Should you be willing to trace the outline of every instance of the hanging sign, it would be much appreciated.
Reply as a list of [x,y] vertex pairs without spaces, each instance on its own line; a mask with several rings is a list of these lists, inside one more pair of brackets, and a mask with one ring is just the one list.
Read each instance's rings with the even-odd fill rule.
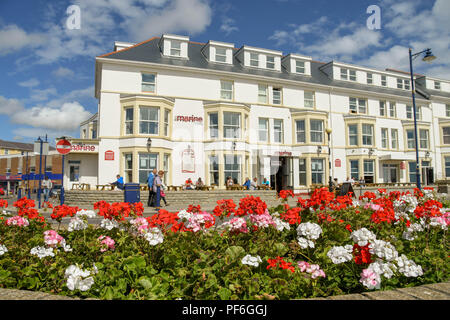
[[56,149],[59,153],[64,155],[69,153],[71,150],[71,144],[68,140],[64,139],[60,140],[59,140],[56,145]]
[[193,148],[192,150],[190,146],[188,146],[188,148],[182,151],[182,172],[185,173],[194,173],[195,171],[195,154]]

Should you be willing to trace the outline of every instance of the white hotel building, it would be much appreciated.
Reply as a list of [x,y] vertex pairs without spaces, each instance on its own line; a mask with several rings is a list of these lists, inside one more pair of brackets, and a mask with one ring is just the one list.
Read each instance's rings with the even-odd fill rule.
[[[95,95],[98,100],[98,113],[81,125],[81,139],[74,139],[73,144],[86,147],[68,155],[66,163],[66,186],[74,182],[104,184],[112,182],[118,172],[129,182],[145,183],[149,172],[154,167],[168,171],[165,178],[168,185],[182,185],[188,177],[195,181],[199,176],[208,185],[215,184],[224,189],[226,177],[232,175],[241,185],[247,177],[266,178],[279,188],[303,189],[313,184],[327,184],[329,175],[342,181],[351,176],[357,179],[364,177],[367,182],[415,182],[415,162],[414,125],[409,74],[389,69],[384,71],[336,62],[322,63],[305,56],[246,46],[236,49],[234,44],[214,41],[204,44],[190,41],[189,37],[166,34],[137,44],[115,42],[115,51],[96,58]],[[416,98],[418,125],[420,165],[424,184],[450,177],[450,81],[416,75]],[[152,140],[151,149],[146,149],[149,136]]]

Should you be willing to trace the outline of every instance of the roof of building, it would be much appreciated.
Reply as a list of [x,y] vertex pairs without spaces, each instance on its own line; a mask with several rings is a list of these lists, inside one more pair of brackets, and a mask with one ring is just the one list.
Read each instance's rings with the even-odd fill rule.
[[[27,151],[33,151],[34,149],[34,144],[32,143],[23,143],[19,142],[2,140],[0,138],[0,148],[12,150]],[[55,148],[51,146],[49,146],[50,151],[51,150],[55,150]]]
[[[311,61],[311,76],[291,73],[283,67],[281,71],[274,71],[244,66],[241,62],[237,60],[236,55],[233,55],[233,64],[229,65],[220,63],[210,62],[206,58],[201,51],[205,44],[189,41],[188,52],[188,59],[182,58],[166,57],[162,55],[158,44],[160,37],[155,37],[125,49],[105,54],[98,57],[111,59],[149,63],[154,63],[166,65],[188,67],[205,69],[251,75],[268,77],[278,79],[290,80],[310,83],[334,87],[360,90],[369,91],[381,94],[395,95],[405,97],[411,97],[411,92],[408,90],[403,90],[382,87],[332,79],[324,72],[319,68],[327,63]],[[428,90],[420,83],[416,83],[416,88],[423,92],[427,93]],[[450,93],[442,92],[432,92],[436,95],[450,98]],[[420,94],[419,98],[427,98]]]

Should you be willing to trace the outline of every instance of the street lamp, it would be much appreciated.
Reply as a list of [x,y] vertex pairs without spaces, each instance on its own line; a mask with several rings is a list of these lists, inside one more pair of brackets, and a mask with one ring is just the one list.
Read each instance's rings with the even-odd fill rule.
[[430,48],[414,54],[412,54],[412,50],[413,49],[409,48],[410,73],[411,79],[411,87],[413,104],[414,114],[414,125],[415,141],[416,163],[416,180],[418,189],[422,189],[421,188],[419,165],[418,139],[417,128],[417,117],[416,113],[415,94],[415,85],[414,80],[413,65],[412,61],[418,56],[424,53],[426,53],[422,60],[426,62],[430,62],[436,59],[436,58],[432,53]]
[[374,149],[372,148],[371,147],[368,151],[369,159],[374,153]]
[[150,152],[151,147],[152,143],[152,139],[149,137],[147,140],[147,145],[146,143],[147,151]]
[[331,168],[331,156],[330,141],[330,137],[332,130],[331,128],[327,128],[326,131],[327,135],[328,149],[329,162],[328,160],[329,178],[329,190],[331,193],[333,185],[332,179]]

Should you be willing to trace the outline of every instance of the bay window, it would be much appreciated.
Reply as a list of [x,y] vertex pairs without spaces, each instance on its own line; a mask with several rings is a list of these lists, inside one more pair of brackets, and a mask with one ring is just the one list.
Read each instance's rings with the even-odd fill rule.
[[306,143],[306,137],[305,124],[305,120],[296,120],[296,131],[297,143]]
[[241,182],[241,156],[239,155],[224,155],[224,170],[225,178],[227,177],[231,177],[236,183],[240,184]]
[[139,132],[141,134],[153,134],[157,135],[159,131],[159,109],[158,107],[154,107],[140,106]]
[[211,139],[217,139],[219,136],[219,130],[218,117],[218,113],[209,113],[209,135]]
[[134,119],[133,121],[134,113],[134,108],[132,107],[125,109],[125,134],[133,134],[134,130],[133,131],[134,123]]
[[352,124],[348,126],[349,138],[349,145],[352,146],[357,146],[358,144],[358,125],[356,124]]
[[373,125],[369,124],[362,124],[362,144],[365,146],[372,146],[373,144]]
[[241,120],[241,115],[240,113],[228,112],[224,112],[223,115],[223,120],[224,138],[240,138],[241,124],[240,126]]
[[324,177],[325,173],[324,168],[324,159],[316,159],[312,158],[311,161],[311,172],[312,184],[323,184],[324,182]]
[[310,122],[310,132],[311,142],[314,143],[323,143],[323,120],[317,120],[311,119]]

